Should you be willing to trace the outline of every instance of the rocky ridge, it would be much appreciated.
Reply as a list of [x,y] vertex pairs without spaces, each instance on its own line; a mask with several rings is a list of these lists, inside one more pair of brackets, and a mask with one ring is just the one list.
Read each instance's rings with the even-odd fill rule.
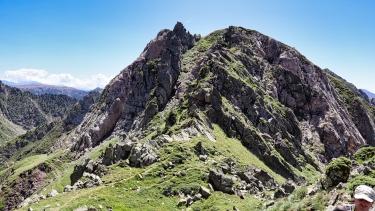
[[[170,110],[182,111],[183,103],[191,118],[180,127],[189,131],[188,136],[195,134],[208,134],[213,123],[218,124],[228,137],[237,137],[244,146],[258,157],[275,172],[285,177],[297,181],[301,179],[291,167],[301,170],[308,164],[320,170],[319,166],[334,158],[353,154],[358,147],[372,143],[374,131],[373,119],[363,104],[369,101],[359,92],[355,92],[360,109],[349,110],[345,101],[324,71],[309,61],[295,49],[257,32],[239,27],[233,27],[215,32],[199,45],[193,46],[199,36],[187,33],[182,24],[178,22],[173,31],[165,30],[160,31],[155,39],[149,43],[139,58],[124,70],[108,84],[104,91],[96,115],[87,114],[86,120],[76,132],[83,135],[72,146],[72,151],[79,154],[97,145],[104,140],[120,135],[125,142],[132,142],[142,148],[141,140],[147,136],[152,119],[159,112],[170,113],[166,120],[166,127],[175,125],[177,114]],[[143,157],[148,157],[163,146],[164,141],[157,137],[144,141],[145,150],[135,148],[129,151],[127,156],[114,156],[115,160],[106,164],[111,164],[128,157],[131,166],[142,166],[149,165],[157,161],[157,156],[153,155],[145,163]],[[313,156],[305,150],[304,145],[317,146]],[[210,46],[205,45],[209,38],[214,40]],[[216,188],[227,193],[225,188]],[[229,188],[229,192],[233,193],[233,189]],[[359,101],[362,97],[366,102]],[[367,113],[367,118],[362,118]]]
[[[173,31],[163,30],[147,46],[139,58],[115,77],[105,89],[96,114],[87,114],[86,119],[76,132],[82,135],[72,147],[73,152],[81,152],[87,148],[94,147],[106,138],[147,128],[152,118],[159,112],[163,112],[169,105],[173,108],[181,105],[178,101],[187,100],[189,113],[206,112],[207,119],[202,121],[198,117],[194,120],[197,124],[206,125],[213,123],[219,124],[229,137],[237,137],[254,153],[268,164],[277,166],[281,174],[290,177],[295,177],[285,162],[293,166],[302,166],[301,158],[314,166],[313,158],[323,163],[333,158],[354,153],[358,147],[366,144],[374,138],[374,127],[370,128],[357,127],[359,120],[350,117],[357,114],[349,113],[345,103],[323,70],[313,64],[293,48],[257,32],[238,27],[231,27],[217,32],[217,37],[211,47],[202,46],[194,51],[196,61],[190,66],[184,65],[183,53],[194,46],[198,36],[190,35],[179,22]],[[312,158],[301,149],[304,143],[323,145],[324,150],[319,157]],[[283,159],[279,159],[272,154],[270,144],[274,146]],[[373,120],[369,118],[361,122],[373,126]],[[354,109],[359,114],[369,111]],[[234,112],[228,112],[226,106],[230,106]]]

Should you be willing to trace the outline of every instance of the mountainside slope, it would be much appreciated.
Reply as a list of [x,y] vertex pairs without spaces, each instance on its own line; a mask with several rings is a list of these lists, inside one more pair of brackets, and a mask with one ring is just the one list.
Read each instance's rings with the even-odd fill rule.
[[[22,211],[30,207],[40,209],[46,206],[51,210],[72,210],[84,205],[102,207],[108,210],[155,210],[181,210],[181,206],[191,206],[193,210],[228,210],[235,206],[241,209],[263,210],[272,205],[276,199],[291,195],[301,201],[307,193],[306,186],[328,190],[320,180],[327,164],[340,156],[351,156],[360,148],[366,145],[375,146],[374,107],[361,92],[341,78],[315,65],[294,49],[254,30],[231,26],[226,29],[216,31],[202,38],[198,35],[192,35],[178,22],[173,30],[163,29],[146,47],[138,59],[119,73],[105,88],[97,102],[76,117],[72,115],[59,123],[64,135],[50,141],[54,146],[47,157],[21,157],[38,161],[17,179],[0,180],[5,194],[1,195],[5,209],[9,210],[24,201]],[[22,160],[2,170],[0,175],[11,175],[26,168]],[[52,189],[67,193],[33,204],[28,203],[41,200]],[[315,204],[315,209],[323,210],[329,202],[320,189],[321,204]],[[40,182],[27,186],[23,181],[41,178]],[[61,203],[66,197],[73,203]],[[301,187],[301,191],[291,194],[297,187]],[[46,178],[53,178],[54,182],[48,183]],[[25,187],[24,194],[17,194]],[[31,198],[36,192],[40,195]]]
[[12,140],[7,142],[4,146],[0,146],[0,165],[7,161],[13,161],[22,159],[20,158],[25,158],[31,155],[43,154],[52,152],[54,148],[61,148],[63,144],[59,140],[65,136],[64,134],[69,132],[83,121],[84,116],[90,109],[91,105],[98,101],[100,93],[95,91],[96,92],[90,92],[82,99],[72,107],[66,115],[61,117],[63,118],[59,121],[56,121],[46,124],[40,126],[28,131],[24,134],[12,139]]
[[[151,119],[159,112],[181,111],[176,117],[188,112],[189,121],[180,125],[181,129],[195,124],[208,125],[212,122],[219,124],[229,137],[237,137],[257,155],[274,164],[277,159],[268,157],[271,153],[272,145],[276,145],[276,150],[290,165],[302,165],[298,162],[300,155],[309,160],[302,149],[302,143],[324,145],[324,151],[315,153],[321,155],[322,162],[343,155],[353,154],[358,147],[373,142],[373,128],[368,131],[359,130],[351,118],[343,99],[331,84],[326,74],[294,49],[257,32],[237,27],[233,27],[213,33],[184,54],[193,38],[181,25],[176,25],[174,31],[161,30],[155,40],[149,43],[140,58],[114,78],[106,88],[103,97],[98,105],[98,111],[89,115],[80,132],[80,137],[72,148],[77,151],[96,146],[107,136],[115,136],[132,130],[137,131],[150,128]],[[373,120],[369,117],[365,122],[373,125]],[[293,146],[294,150],[290,151],[288,145]],[[362,136],[368,136],[366,141]],[[195,118],[192,113],[196,113]]]
[[15,137],[24,133],[25,133],[25,131],[22,127],[11,122],[3,116],[1,117],[0,118],[0,146],[9,141]]
[[70,97],[62,95],[58,95],[46,94],[38,96],[27,92],[25,93],[21,92],[19,89],[5,85],[0,82],[0,110],[4,117],[15,124],[22,126],[26,130],[31,129],[35,127],[61,119],[67,111],[78,101]]

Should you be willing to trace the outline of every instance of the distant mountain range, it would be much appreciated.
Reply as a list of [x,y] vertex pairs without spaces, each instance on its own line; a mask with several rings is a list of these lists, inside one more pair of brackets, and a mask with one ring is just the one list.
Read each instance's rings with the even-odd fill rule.
[[363,91],[371,100],[371,98],[375,98],[375,94],[365,89],[361,89],[361,91]]
[[34,81],[30,81],[16,82],[18,83],[14,82],[13,82],[5,80],[1,80],[2,83],[6,85],[14,87],[17,86],[24,85],[37,84],[41,84],[41,83]]
[[[60,94],[69,96],[77,99],[81,99],[91,91],[86,91],[77,89],[72,87],[60,86],[42,84],[37,82],[24,82],[16,83],[3,80],[2,81],[3,83],[9,86],[15,87],[20,89],[23,92],[29,91],[30,92],[37,95],[46,94]],[[96,91],[100,92],[103,90],[100,88],[96,88],[96,89],[92,91]]]

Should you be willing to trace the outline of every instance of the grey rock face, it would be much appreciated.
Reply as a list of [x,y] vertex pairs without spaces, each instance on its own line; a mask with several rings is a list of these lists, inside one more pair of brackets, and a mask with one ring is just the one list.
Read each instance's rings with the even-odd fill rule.
[[[283,44],[278,42],[271,38],[267,38],[254,31],[248,32],[239,28],[231,27],[225,36],[229,43],[229,46],[240,46],[239,42],[246,42],[255,44],[252,50],[256,55],[263,58],[264,68],[259,69],[260,76],[269,71],[274,71],[272,85],[268,86],[271,94],[283,104],[288,107],[293,111],[293,116],[297,117],[298,121],[309,121],[313,126],[317,128],[323,143],[333,152],[329,157],[336,157],[348,150],[353,153],[355,149],[351,146],[360,146],[365,142],[360,133],[354,126],[349,117],[348,112],[345,108],[341,106],[341,100],[324,73],[320,68],[314,65],[292,48],[288,47]],[[294,136],[296,141],[301,138],[300,133],[297,129],[296,133],[289,133]],[[247,34],[252,34],[256,39],[248,39]],[[258,49],[258,46],[264,48]],[[299,148],[297,144],[296,148]]]
[[214,169],[210,169],[209,174],[209,179],[213,185],[214,189],[225,193],[234,194],[233,185],[234,187],[234,182],[232,179],[232,178],[226,176],[222,173]]
[[90,159],[84,159],[81,164],[75,166],[72,174],[70,175],[71,185],[72,186],[81,178],[87,173],[91,173],[98,176],[103,176],[107,171],[106,167],[100,160],[96,161],[94,161]]
[[[123,70],[119,75],[115,77],[103,91],[99,106],[99,114],[94,113],[86,115],[85,120],[82,124],[80,132],[85,134],[82,138],[77,141],[72,148],[73,151],[81,151],[86,148],[94,147],[109,133],[114,130],[123,130],[128,131],[133,127],[143,127],[158,110],[164,107],[171,97],[175,85],[181,68],[180,58],[183,53],[194,45],[196,37],[188,33],[181,23],[177,23],[173,31],[167,30],[163,30],[158,33],[157,37],[148,44],[143,52],[135,62]],[[143,117],[138,126],[133,125],[135,118],[142,114]],[[153,94],[150,92],[155,89]],[[150,102],[153,98],[155,101]]]
[[201,194],[203,198],[208,198],[211,194],[210,190],[209,189],[202,186],[200,188],[200,194]]

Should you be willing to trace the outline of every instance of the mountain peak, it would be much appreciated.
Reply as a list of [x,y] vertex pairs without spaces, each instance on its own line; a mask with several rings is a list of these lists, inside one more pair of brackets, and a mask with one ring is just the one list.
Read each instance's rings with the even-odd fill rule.
[[176,35],[179,36],[184,35],[186,33],[186,29],[185,28],[181,22],[177,22],[175,26],[174,25],[173,33],[174,31]]

